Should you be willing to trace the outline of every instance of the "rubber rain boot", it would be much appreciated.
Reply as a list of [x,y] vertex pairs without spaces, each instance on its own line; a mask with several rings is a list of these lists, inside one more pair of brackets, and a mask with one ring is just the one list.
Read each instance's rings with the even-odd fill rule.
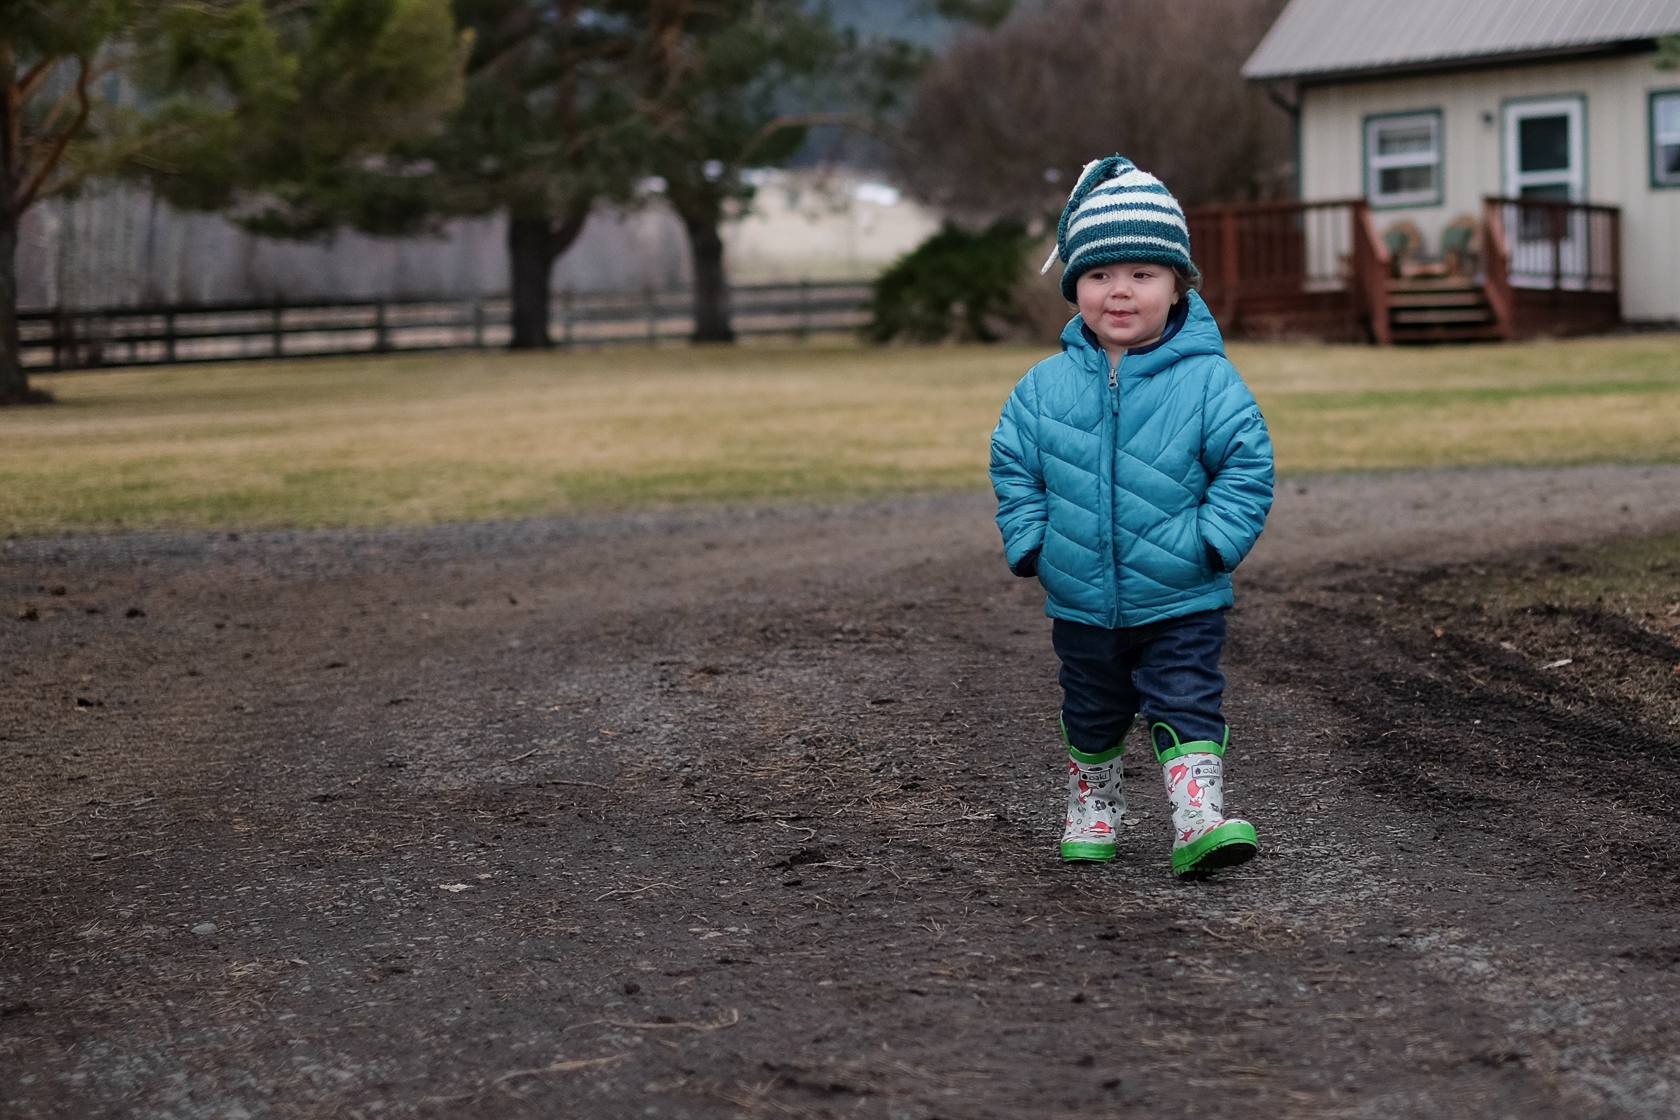
[[1210,740],[1183,742],[1169,725],[1157,722],[1153,727],[1153,736],[1172,810],[1174,833],[1172,864],[1174,873],[1180,876],[1198,876],[1247,861],[1258,852],[1257,834],[1250,822],[1223,817],[1223,758],[1230,733],[1227,727],[1225,740],[1217,743]]
[[1124,734],[1111,749],[1096,754],[1080,751],[1069,744],[1068,795],[1065,827],[1060,846],[1063,861],[1113,861],[1116,857],[1118,828],[1126,810],[1122,773],[1122,758]]

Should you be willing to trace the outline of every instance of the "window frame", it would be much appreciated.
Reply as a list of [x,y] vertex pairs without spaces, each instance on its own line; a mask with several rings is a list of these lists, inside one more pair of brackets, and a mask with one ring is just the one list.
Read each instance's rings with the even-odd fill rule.
[[1561,115],[1570,119],[1570,151],[1571,165],[1567,184],[1570,202],[1586,202],[1590,197],[1588,126],[1588,105],[1585,93],[1562,93],[1549,95],[1509,98],[1501,102],[1500,116],[1501,136],[1501,191],[1505,197],[1520,198],[1525,175],[1547,176],[1553,172],[1520,172],[1519,125],[1521,119],[1532,116]]
[[[1362,121],[1362,135],[1364,191],[1368,204],[1372,210],[1410,209],[1442,206],[1445,198],[1445,134],[1443,109],[1431,108],[1366,115]],[[1379,156],[1375,153],[1376,130],[1383,123],[1411,119],[1429,119],[1433,133],[1433,157],[1429,161]],[[1379,172],[1387,168],[1430,165],[1435,171],[1433,188],[1428,192],[1415,192],[1382,196],[1377,191]]]
[[[1650,184],[1653,190],[1680,189],[1680,173],[1676,173],[1673,179],[1664,181],[1660,169],[1659,150],[1661,143],[1658,131],[1657,104],[1660,99],[1673,98],[1680,102],[1680,88],[1649,90],[1648,99],[1648,137]],[[1673,142],[1680,145],[1680,132],[1673,134]]]

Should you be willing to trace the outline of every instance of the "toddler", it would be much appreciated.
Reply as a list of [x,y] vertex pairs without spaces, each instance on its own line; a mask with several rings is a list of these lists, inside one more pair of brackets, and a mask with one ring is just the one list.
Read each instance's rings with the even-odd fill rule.
[[1247,860],[1258,851],[1253,825],[1223,816],[1222,775],[1230,734],[1221,712],[1224,679],[1219,667],[1232,591],[1230,574],[1257,541],[1272,501],[1273,459],[1268,432],[1255,400],[1224,353],[1221,333],[1199,294],[1184,211],[1161,182],[1118,155],[1087,164],[1063,210],[1047,271],[1058,255],[1065,263],[1061,292],[1079,311],[1061,333],[1062,352],[1035,365],[1012,391],[993,435],[990,466],[1007,560],[1014,574],[1041,580],[1064,692],[1060,723],[1069,755],[1067,814],[1060,852],[1064,860],[1112,860],[1125,805],[1121,773],[1122,741],[1140,715],[1164,775],[1173,817],[1172,867],[1179,876],[1197,876]]

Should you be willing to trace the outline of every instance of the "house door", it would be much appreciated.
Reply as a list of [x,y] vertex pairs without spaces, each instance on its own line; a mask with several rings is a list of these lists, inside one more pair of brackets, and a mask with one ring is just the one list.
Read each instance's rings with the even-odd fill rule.
[[[1583,130],[1583,103],[1578,97],[1507,103],[1504,124],[1504,193],[1508,198],[1541,201],[1578,202],[1585,200],[1586,169]],[[1585,263],[1585,213],[1578,211],[1563,212],[1547,207],[1514,207],[1515,229],[1507,229],[1512,255],[1512,282],[1524,286],[1550,287],[1557,276],[1564,286],[1579,286]]]

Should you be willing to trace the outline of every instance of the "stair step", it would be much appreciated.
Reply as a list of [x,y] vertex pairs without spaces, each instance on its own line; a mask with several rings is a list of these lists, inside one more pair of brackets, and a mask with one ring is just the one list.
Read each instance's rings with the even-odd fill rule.
[[1388,279],[1386,288],[1390,293],[1403,292],[1423,293],[1428,292],[1471,291],[1481,291],[1480,287],[1472,279],[1460,277],[1441,277],[1437,278],[1414,278]]
[[1436,326],[1432,327],[1394,329],[1392,339],[1395,343],[1435,342],[1500,341],[1504,335],[1494,326],[1469,327],[1459,326]]
[[1391,314],[1391,321],[1395,326],[1469,325],[1487,324],[1493,320],[1487,307],[1480,308],[1454,309],[1439,308],[1408,310],[1395,309]]
[[1486,306],[1485,294],[1478,290],[1432,293],[1390,292],[1388,301],[1391,308],[1463,307]]

